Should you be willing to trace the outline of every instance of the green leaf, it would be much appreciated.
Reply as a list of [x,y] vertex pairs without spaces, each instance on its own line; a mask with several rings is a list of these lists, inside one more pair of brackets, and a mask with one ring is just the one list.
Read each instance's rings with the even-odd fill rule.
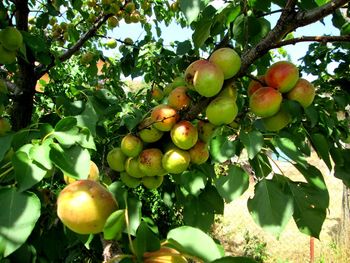
[[214,182],[219,193],[225,200],[226,202],[230,202],[240,196],[248,189],[249,185],[249,177],[247,173],[241,168],[235,165],[231,165],[229,168],[227,176],[219,176],[221,177],[215,179]]
[[224,212],[224,202],[216,187],[212,186],[213,185],[208,184],[198,197],[201,202],[205,203],[206,207],[205,208],[209,211],[211,211],[216,214],[223,214]]
[[89,129],[85,127],[83,128],[81,128],[78,135],[76,139],[77,139],[77,143],[84,148],[90,149],[92,150],[96,150],[96,146],[94,140],[94,139]]
[[229,159],[233,157],[236,153],[236,149],[238,146],[238,141],[233,141],[229,140],[227,136],[223,135],[218,135],[211,140],[210,145],[210,154],[213,160],[220,163],[224,162]]
[[275,137],[272,142],[277,147],[288,157],[294,161],[298,163],[305,163],[306,165],[306,160],[304,156],[302,156],[296,145],[291,139],[284,137]]
[[217,245],[211,237],[199,229],[188,226],[183,226],[173,229],[168,232],[167,239],[171,243],[173,239],[174,241],[181,245],[182,249],[180,251],[199,258],[206,262],[210,262],[221,257],[222,255],[221,251]]
[[213,261],[210,263],[258,263],[254,259],[246,257],[237,257],[227,256]]
[[254,9],[255,9],[267,12],[270,8],[271,2],[270,0],[249,0],[248,2],[250,6]]
[[274,180],[263,179],[258,183],[256,184],[254,197],[248,200],[248,209],[250,212],[254,221],[259,225],[266,231],[271,233],[278,237],[285,227],[291,218],[293,214],[293,198],[289,195],[285,194],[282,190],[280,185]]
[[125,227],[125,222],[126,224],[125,217],[125,211],[123,208],[112,213],[108,218],[104,226],[103,233],[104,239],[109,240],[115,239],[119,239]]
[[294,200],[294,210],[293,217],[300,231],[305,234],[318,238],[322,228],[322,226],[327,214],[327,208],[329,207],[324,205],[328,203],[328,194],[318,189],[312,187],[308,184],[300,182],[293,182],[288,179],[288,184]]
[[33,147],[31,147],[29,154],[30,159],[34,161],[38,164],[39,164],[48,170],[51,170],[53,166],[53,165],[50,159],[50,147],[48,139],[47,141],[40,145],[33,145]]
[[268,34],[271,29],[271,27],[270,22],[263,18],[257,18],[253,16],[246,16],[242,14],[236,19],[234,23],[233,30],[234,39],[241,44],[245,44],[247,42],[251,44],[255,44],[257,43],[264,37]]
[[141,222],[141,223],[138,228],[136,234],[136,239],[134,240],[134,244],[138,258],[142,258],[142,257],[145,251],[146,252],[155,251],[160,249],[160,241],[158,237],[156,235],[149,227],[146,222]]
[[201,10],[204,9],[206,1],[200,0],[186,1],[188,0],[179,0],[181,12],[182,11],[185,15],[187,19],[189,25],[190,24],[198,17],[198,16]]
[[56,124],[55,129],[53,136],[58,140],[61,145],[68,147],[73,145],[78,139],[79,128],[75,125],[77,125],[77,120],[73,117],[66,117],[61,120]]
[[77,121],[77,125],[82,127],[86,127],[90,130],[91,134],[95,136],[96,134],[96,124],[98,120],[98,116],[94,108],[90,99],[86,102],[84,111],[79,115],[75,116],[75,117]]
[[187,41],[179,42],[177,45],[176,54],[179,55],[184,55],[188,53],[192,48],[191,42],[189,40],[185,40]]
[[330,170],[332,170],[332,165],[330,160],[329,151],[330,151],[329,146],[327,139],[323,135],[319,133],[314,133],[316,134],[311,134],[310,138],[313,145],[319,157],[324,160],[325,163],[329,169]]
[[44,167],[33,162],[29,157],[27,153],[20,151],[16,151],[12,159],[12,163],[14,168],[16,180],[17,180],[19,186],[19,190],[22,191],[26,190],[30,188],[42,180],[46,174],[48,170],[44,168]]
[[258,131],[254,131],[250,132],[241,132],[239,136],[239,138],[243,144],[246,149],[247,150],[249,159],[253,159],[256,155],[261,150],[264,143],[263,135]]
[[9,149],[10,149],[12,140],[13,138],[13,134],[7,134],[9,135],[1,136],[0,139],[0,146],[1,144],[0,151],[0,161],[2,160]]
[[15,188],[0,188],[0,210],[2,211],[0,214],[0,257],[6,257],[20,247],[27,239],[31,233],[40,215],[41,204],[39,199],[35,194],[28,192],[17,192]]
[[[307,182],[311,184],[315,187],[321,190],[326,191],[327,191],[327,187],[324,180],[323,176],[319,169],[318,170],[315,166],[308,164],[293,164],[304,177],[307,181]],[[327,205],[328,207],[328,202]]]
[[334,171],[334,176],[337,178],[342,180],[344,184],[348,187],[350,187],[350,169],[346,169],[344,166],[336,165],[335,164]]
[[199,24],[193,34],[192,38],[195,48],[199,48],[202,47],[202,46],[209,37],[210,35],[210,31],[212,23],[212,21],[203,21],[203,22]]
[[141,214],[142,202],[140,201],[134,197],[128,197],[127,199],[127,203],[129,223],[129,229],[126,230],[132,235],[135,235],[138,228],[141,222],[142,212]]
[[195,196],[198,196],[201,190],[205,188],[205,185],[207,181],[207,176],[202,172],[198,170],[193,170],[195,171],[187,171],[181,174],[181,185],[191,194]]
[[200,199],[200,198],[192,196],[188,196],[185,202],[184,207],[183,216],[185,225],[187,225],[198,228],[206,232],[210,230],[210,228],[214,222],[214,214],[213,210],[207,208],[208,204],[205,201]]
[[89,172],[89,167],[90,157],[89,151],[78,146],[73,146],[68,149],[63,149],[59,144],[53,143],[49,146],[51,147],[50,154],[50,158],[53,163],[59,168],[60,168],[63,173],[70,177],[77,179],[87,179]]
[[249,162],[251,166],[252,167],[256,177],[259,178],[263,178],[267,176],[272,172],[272,168],[268,158],[267,155],[263,154],[257,154],[253,159],[249,160]]

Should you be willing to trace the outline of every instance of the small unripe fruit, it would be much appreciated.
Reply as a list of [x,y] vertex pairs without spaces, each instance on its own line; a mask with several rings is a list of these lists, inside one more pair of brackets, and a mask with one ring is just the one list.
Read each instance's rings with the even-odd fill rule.
[[219,97],[227,97],[232,98],[235,102],[237,98],[237,89],[233,82],[229,82],[231,83],[227,83],[220,92],[218,96]]
[[139,163],[138,158],[134,157],[129,157],[126,161],[125,165],[125,169],[128,174],[133,177],[137,178],[141,178],[145,176],[145,174],[141,171],[139,167]]
[[198,139],[198,133],[197,129],[191,122],[184,120],[175,124],[170,133],[171,137],[172,140],[175,145],[181,149],[187,150],[194,146]]
[[278,131],[282,129],[288,125],[291,120],[291,117],[289,113],[282,108],[281,108],[279,112],[274,115],[270,117],[264,118],[262,120],[264,126],[267,131]]
[[140,138],[134,135],[130,134],[129,134],[124,137],[123,138],[121,142],[121,147],[120,145],[121,150],[126,156],[131,157],[137,157],[142,150],[143,146],[143,144]]
[[163,174],[164,170],[162,166],[162,159],[163,155],[161,151],[159,149],[155,148],[149,148],[151,149],[147,149],[143,150],[139,156],[139,167],[142,172],[147,176],[158,176]]
[[22,35],[20,31],[13,27],[8,27],[0,31],[0,42],[2,46],[6,49],[10,51],[15,51],[19,49],[22,45],[23,41],[23,39]]
[[132,13],[135,9],[135,4],[132,2],[130,2],[126,4],[124,8],[125,12],[130,13]]
[[198,140],[197,142],[189,151],[190,156],[191,160],[192,163],[197,164],[199,165],[204,163],[208,160],[209,156],[209,152],[207,144],[202,141],[200,141]]
[[140,178],[136,178],[131,176],[126,172],[121,172],[120,175],[121,180],[124,184],[130,188],[135,188],[141,184],[141,180]]
[[212,97],[218,94],[222,87],[224,80],[224,75],[220,68],[214,64],[206,60],[197,60],[188,66],[185,72],[185,79],[188,85],[198,92],[201,95],[205,97]]
[[267,86],[277,89],[279,92],[283,93],[287,92],[293,88],[297,82],[299,78],[299,71],[297,67],[293,64],[291,62],[285,61],[279,61],[270,66],[266,72],[265,77],[265,79]]
[[141,15],[139,11],[136,10],[134,11],[130,14],[130,18],[131,22],[136,23],[138,23],[141,19]]
[[66,186],[60,193],[57,200],[57,214],[63,224],[73,231],[80,234],[95,234],[103,231],[104,225],[110,214],[118,209],[118,204],[110,192],[97,182],[89,180],[79,180]]
[[119,25],[119,21],[117,17],[113,16],[112,16],[108,18],[107,23],[108,27],[113,28],[117,27]]
[[108,152],[107,157],[107,162],[110,168],[115,171],[121,172],[125,170],[125,163],[127,156],[122,152],[121,148],[117,147]]
[[161,131],[160,131],[153,126],[153,123],[150,117],[149,117],[142,121],[139,126],[139,130],[140,130],[138,134],[143,142],[150,143],[156,142],[157,141],[163,136],[163,132]]
[[142,183],[146,188],[151,189],[155,189],[159,187],[162,183],[164,178],[164,176],[155,176],[149,177],[147,176],[142,178]]
[[187,87],[180,86],[171,91],[168,97],[168,105],[172,107],[177,110],[182,110],[188,108],[191,102],[191,100],[189,96],[187,94]]
[[315,95],[315,89],[313,85],[308,81],[305,79],[300,78],[298,81],[292,90],[291,90],[287,93],[287,97],[288,99],[297,101],[305,108],[311,105],[314,99]]
[[94,54],[92,52],[88,52],[84,54],[83,54],[80,60],[81,64],[85,65],[90,63],[93,59],[94,58]]
[[0,116],[0,136],[3,136],[10,131],[11,131],[11,125],[8,119],[6,118],[1,118]]
[[218,97],[216,98],[210,102],[206,109],[206,117],[208,118],[209,122],[217,126],[231,123],[236,117],[238,112],[238,108],[236,102],[232,98],[228,97]]
[[117,41],[114,39],[110,39],[106,42],[106,46],[109,48],[116,48],[117,46]]
[[179,117],[177,111],[173,108],[167,105],[162,104],[153,108],[152,112],[151,113],[151,119],[153,123],[154,127],[161,131],[170,131],[174,124],[178,121]]
[[220,48],[213,52],[208,60],[213,63],[221,69],[224,74],[224,79],[228,79],[234,77],[232,76],[236,75],[239,70],[241,66],[241,61],[240,57],[236,52],[236,51],[230,48]]
[[134,43],[132,39],[128,37],[124,39],[125,46],[126,45],[133,45]]
[[165,152],[165,153],[162,159],[162,163],[163,167],[166,171],[170,173],[177,174],[184,172],[188,167],[190,163],[190,156],[189,152],[180,149],[176,147],[174,147]]
[[164,92],[158,87],[153,87],[151,91],[152,98],[157,101],[161,101],[164,97]]
[[250,110],[256,115],[262,117],[270,117],[274,115],[279,111],[282,100],[282,96],[280,92],[273,88],[269,87],[265,87],[260,89],[259,89],[255,92],[254,92],[250,98],[249,102]]
[[16,59],[16,55],[17,55],[15,51],[11,51],[6,49],[0,44],[0,64],[10,64],[14,63]]

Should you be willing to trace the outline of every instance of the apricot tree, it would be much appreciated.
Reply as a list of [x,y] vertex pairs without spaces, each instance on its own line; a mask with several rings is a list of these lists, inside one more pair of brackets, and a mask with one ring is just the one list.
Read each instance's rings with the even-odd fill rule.
[[[56,0],[51,1],[5,0],[0,3],[0,207],[0,260],[54,262],[86,261],[99,262],[186,262],[190,259],[200,262],[255,262],[251,259],[225,255],[221,246],[209,236],[216,214],[224,214],[224,202],[230,202],[246,191],[253,177],[255,193],[246,203],[254,221],[267,231],[279,236],[288,222],[293,219],[301,232],[310,236],[319,237],[329,204],[329,196],[323,175],[318,168],[308,163],[307,158],[313,150],[346,186],[350,185],[350,153],[346,146],[349,136],[349,43],[350,39],[349,0],[241,0],[219,1],[197,0],[192,1],[124,0]],[[294,31],[322,20],[331,15],[335,35],[294,37]],[[167,25],[174,23],[193,30],[192,39],[164,45],[161,23]],[[291,63],[283,47],[306,41],[311,43],[307,52],[298,65]],[[273,170],[274,155],[287,160],[303,175],[304,181],[293,181],[283,170]],[[120,38],[117,29],[137,23],[144,33],[140,39]],[[124,77],[143,77],[144,86],[136,89],[125,84]],[[96,164],[99,178],[91,182],[91,163]],[[269,20],[272,14],[279,15],[276,24]],[[112,57],[108,55],[107,49],[118,50]],[[307,80],[307,74],[315,76],[314,81]],[[337,65],[334,70],[329,70],[329,64]]]

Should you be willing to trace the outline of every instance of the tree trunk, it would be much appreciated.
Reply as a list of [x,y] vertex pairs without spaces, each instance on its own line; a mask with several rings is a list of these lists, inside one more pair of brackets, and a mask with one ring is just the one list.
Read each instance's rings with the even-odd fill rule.
[[343,245],[344,248],[348,248],[350,245],[350,188],[349,188],[344,185],[343,186],[342,208],[342,217],[341,234],[341,238]]
[[[34,56],[28,48],[27,51],[27,61],[20,57],[18,57],[18,63],[19,77],[15,81],[18,91],[18,93],[14,95],[13,100],[13,107],[11,115],[13,130],[18,130],[25,127],[29,125],[31,121],[33,110],[33,103],[35,91],[36,79],[34,72],[35,65],[34,64]],[[24,31],[28,31],[28,17],[29,11],[28,4],[28,0],[15,0],[16,7],[16,11],[15,15],[16,19],[16,26],[18,30]]]

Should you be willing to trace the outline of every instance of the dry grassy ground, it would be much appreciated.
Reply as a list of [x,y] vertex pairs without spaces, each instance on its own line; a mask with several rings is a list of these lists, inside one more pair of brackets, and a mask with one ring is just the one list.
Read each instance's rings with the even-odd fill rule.
[[[214,237],[220,240],[224,244],[226,251],[235,255],[243,255],[243,248],[246,243],[244,235],[249,230],[249,235],[258,237],[260,241],[267,243],[266,249],[268,256],[265,262],[292,263],[309,262],[310,258],[310,238],[299,232],[293,220],[291,220],[279,239],[263,231],[260,227],[255,224],[250,215],[247,208],[247,201],[249,197],[253,195],[254,187],[252,183],[244,195],[225,206],[225,212],[223,217],[219,217],[218,221],[213,230]],[[309,162],[317,167],[323,172],[330,195],[330,205],[326,220],[323,226],[319,241],[314,239],[315,262],[327,262],[341,263],[350,262],[350,257],[345,255],[347,250],[340,246],[338,240],[339,228],[341,217],[341,210],[342,192],[343,186],[342,182],[334,177],[321,160],[319,160],[316,154],[313,154]],[[295,181],[303,179],[296,169],[287,162],[278,162],[278,165],[288,177]]]

